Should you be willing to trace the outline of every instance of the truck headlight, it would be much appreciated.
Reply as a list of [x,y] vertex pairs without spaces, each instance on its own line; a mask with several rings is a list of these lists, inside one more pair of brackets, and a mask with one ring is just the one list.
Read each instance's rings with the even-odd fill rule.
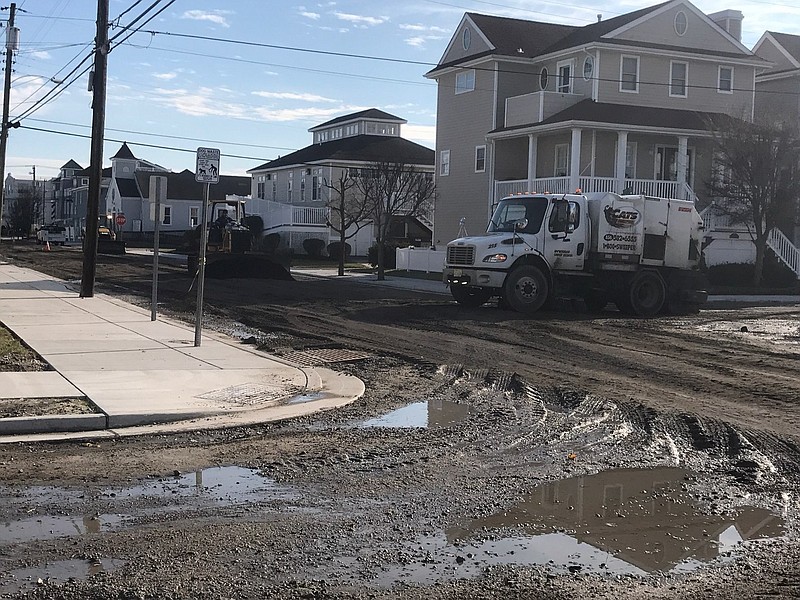
[[483,262],[488,263],[500,263],[505,262],[508,258],[506,254],[500,253],[489,255],[483,258]]

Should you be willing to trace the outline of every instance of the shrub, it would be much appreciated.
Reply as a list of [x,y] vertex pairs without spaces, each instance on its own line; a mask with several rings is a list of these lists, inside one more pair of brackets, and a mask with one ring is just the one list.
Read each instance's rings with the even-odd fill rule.
[[[710,283],[715,286],[748,287],[752,286],[754,265],[747,263],[729,263],[712,266],[708,268],[708,278]],[[796,277],[792,271],[776,260],[765,259],[762,276],[762,285],[766,287],[786,288],[791,287],[796,283]]]
[[[340,241],[335,241],[328,244],[327,249],[328,254],[331,259],[337,260],[340,258],[342,251],[342,245]],[[347,259],[351,254],[351,247],[349,243],[345,242],[344,247],[344,258]]]
[[280,234],[276,233],[271,233],[267,235],[262,237],[261,242],[261,247],[264,252],[269,253],[273,253],[278,249],[280,242]]
[[[384,251],[384,269],[396,269],[396,245],[384,243],[383,245]],[[369,263],[374,267],[378,267],[378,244],[376,243],[369,248],[368,255]]]
[[242,223],[245,226],[250,230],[253,240],[257,239],[263,231],[264,225],[263,218],[259,215],[248,215],[243,218]]
[[308,255],[312,257],[317,258],[321,257],[323,249],[325,248],[325,244],[324,240],[317,238],[309,238],[303,241],[303,248]]

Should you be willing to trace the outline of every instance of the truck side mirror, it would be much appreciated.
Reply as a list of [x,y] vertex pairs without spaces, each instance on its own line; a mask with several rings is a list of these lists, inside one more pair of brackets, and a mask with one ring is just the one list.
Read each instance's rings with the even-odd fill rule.
[[514,223],[514,229],[515,231],[519,230],[523,230],[527,227],[529,222],[527,218],[523,218],[516,220]]

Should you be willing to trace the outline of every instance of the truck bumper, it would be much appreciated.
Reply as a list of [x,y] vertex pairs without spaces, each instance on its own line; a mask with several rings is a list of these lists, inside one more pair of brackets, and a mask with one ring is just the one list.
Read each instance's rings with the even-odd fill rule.
[[480,270],[472,268],[465,269],[463,268],[445,267],[443,271],[443,280],[445,284],[465,285],[477,287],[492,288],[501,288],[505,280],[506,275],[506,271]]

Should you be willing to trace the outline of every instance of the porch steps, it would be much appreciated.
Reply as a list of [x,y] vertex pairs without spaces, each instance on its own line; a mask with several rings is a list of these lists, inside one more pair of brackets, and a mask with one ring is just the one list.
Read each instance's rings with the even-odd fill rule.
[[773,228],[768,234],[767,243],[768,247],[773,250],[777,257],[793,271],[799,280],[800,278],[800,251],[783,232],[777,228]]

